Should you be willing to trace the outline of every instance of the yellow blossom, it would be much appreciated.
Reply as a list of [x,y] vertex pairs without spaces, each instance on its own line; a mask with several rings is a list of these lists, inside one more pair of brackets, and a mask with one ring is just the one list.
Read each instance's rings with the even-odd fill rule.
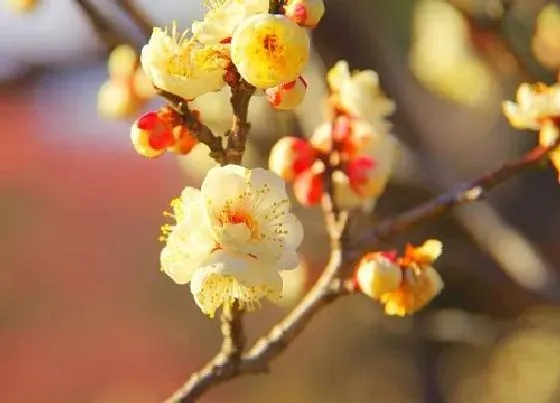
[[442,243],[437,240],[428,240],[420,247],[416,248],[408,245],[405,252],[405,256],[397,260],[397,262],[403,270],[403,276],[402,281],[399,287],[393,291],[384,294],[380,296],[380,302],[385,305],[385,312],[389,315],[403,316],[414,313],[421,309],[443,290],[443,280],[431,264],[442,254]]
[[174,25],[171,32],[156,27],[148,43],[144,47],[141,54],[141,63],[146,74],[151,80],[155,87],[172,93],[188,100],[194,99],[206,93],[220,90],[225,84],[223,77],[225,70],[229,63],[229,58],[227,54],[227,50],[224,45],[212,45],[205,46],[191,38],[187,38],[187,31],[179,35]]
[[187,187],[178,199],[172,203],[175,225],[164,226],[166,245],[161,254],[161,266],[163,271],[179,284],[189,284],[196,303],[206,315],[212,316],[220,306],[230,304],[236,300],[241,306],[250,310],[256,308],[264,297],[276,301],[282,296],[282,278],[279,271],[293,269],[300,263],[297,251],[303,236],[303,228],[296,216],[289,212],[290,207],[284,181],[274,173],[259,168],[251,170],[235,165],[211,168],[199,190]]
[[350,72],[348,62],[344,61],[339,61],[331,68],[327,74],[327,81],[333,95],[333,100],[338,108],[341,108],[352,116],[368,121],[379,134],[385,134],[390,131],[391,125],[387,120],[388,116],[394,113],[395,109],[395,102],[386,97],[379,84],[379,77],[374,71],[369,70]]
[[206,45],[213,44],[227,43],[232,36],[235,29],[242,21],[250,16],[268,12],[269,0],[205,0],[208,11],[205,15],[203,21],[197,21],[193,23],[192,28],[193,37],[199,42]]
[[[560,83],[549,86],[542,83],[532,84],[523,83],[519,88],[517,92],[517,103],[507,101],[503,103],[503,109],[504,113],[509,120],[512,126],[521,129],[526,129],[539,130],[539,144],[545,147],[549,147],[555,144],[558,138],[560,130]],[[549,159],[560,174],[560,146],[550,154]]]
[[297,79],[308,61],[310,49],[309,37],[304,29],[283,15],[258,14],[245,19],[237,28],[233,34],[231,42],[231,59],[242,77],[248,82],[258,88],[270,88],[282,83],[291,82]]
[[550,87],[542,83],[532,84],[522,83],[517,92],[517,103],[509,101],[503,102],[503,109],[504,113],[509,120],[512,126],[521,129],[525,129],[540,130],[547,120],[560,118],[560,84],[556,84]]

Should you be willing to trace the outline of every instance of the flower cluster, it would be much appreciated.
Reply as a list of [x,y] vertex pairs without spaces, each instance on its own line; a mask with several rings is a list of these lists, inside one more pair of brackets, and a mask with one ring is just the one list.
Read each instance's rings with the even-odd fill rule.
[[352,208],[360,205],[367,209],[373,208],[377,199],[384,191],[393,168],[397,149],[397,140],[389,133],[390,125],[385,118],[395,110],[394,102],[388,99],[380,89],[378,77],[373,71],[368,70],[351,74],[347,63],[341,60],[328,73],[327,78],[331,92],[328,99],[329,123],[324,123],[316,129],[309,141],[300,138],[288,137],[281,139],[272,149],[269,160],[269,168],[288,181],[293,181],[295,194],[299,202],[305,205],[314,205],[320,201],[322,192],[325,163],[329,163],[334,154],[338,157],[338,167],[332,174],[335,202],[342,208]]
[[152,84],[141,68],[137,52],[135,49],[128,45],[119,45],[110,54],[108,60],[108,67],[109,79],[101,85],[98,94],[98,110],[101,115],[108,118],[126,118],[132,116],[152,98],[155,94]]
[[290,206],[283,180],[273,173],[259,168],[251,170],[235,165],[211,168],[199,190],[189,187],[185,188],[180,197],[171,203],[173,212],[168,214],[175,220],[175,224],[162,226],[166,244],[161,254],[161,269],[178,284],[190,283],[190,288],[197,304],[206,315],[213,316],[220,306],[237,301],[241,307],[250,310],[258,306],[263,296],[275,302],[282,296],[282,278],[279,271],[293,269],[300,263],[297,251],[304,235],[300,221],[289,210]]
[[318,23],[324,11],[323,0],[289,0],[278,14],[269,14],[269,0],[206,0],[208,11],[203,20],[193,23],[190,35],[187,31],[178,33],[175,26],[170,30],[155,28],[149,42],[144,46],[141,56],[142,66],[156,88],[172,93],[187,100],[191,100],[209,92],[218,91],[239,74],[247,82],[256,88],[264,90],[272,106],[281,109],[291,109],[301,102],[305,94],[306,84],[300,75],[308,60],[310,49],[310,42],[305,27],[313,27]]
[[[170,151],[176,154],[187,155],[198,142],[196,138],[188,128],[183,123],[183,117],[171,107],[167,106],[157,111],[147,113],[141,117],[132,125],[130,133],[132,143],[137,153],[145,157],[154,158],[161,156],[166,151]],[[193,111],[194,118],[198,119],[198,111]]]
[[[544,147],[549,147],[557,143],[560,133],[560,83],[549,86],[542,83],[532,84],[523,83],[519,88],[517,92],[517,103],[507,101],[503,103],[503,109],[504,113],[509,120],[512,126],[519,129],[539,130],[539,144]],[[559,173],[559,182],[560,180],[560,146],[550,154],[550,160],[556,168]]]
[[422,308],[443,290],[443,281],[431,264],[442,254],[442,242],[435,240],[429,240],[419,247],[407,246],[403,257],[398,258],[395,251],[385,252],[373,252],[364,256],[355,268],[355,281],[362,293],[384,304],[386,314],[391,315],[403,316],[414,313]]

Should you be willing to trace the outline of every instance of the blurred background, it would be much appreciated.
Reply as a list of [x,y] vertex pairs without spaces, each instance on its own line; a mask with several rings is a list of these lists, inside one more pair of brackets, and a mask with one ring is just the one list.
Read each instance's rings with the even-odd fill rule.
[[[46,402],[67,403],[152,403],[161,401],[216,352],[220,341],[218,323],[202,316],[186,287],[179,287],[159,271],[161,213],[185,185],[198,185],[209,164],[204,148],[183,159],[167,155],[152,161],[136,155],[129,141],[129,126],[136,116],[163,103],[156,98],[115,111],[110,100],[133,101],[117,92],[99,90],[108,80],[105,45],[97,36],[75,0],[0,0],[0,167],[0,401],[10,403]],[[560,399],[560,198],[555,170],[544,167],[500,186],[489,198],[426,223],[385,246],[398,248],[432,236],[444,240],[444,255],[436,263],[447,285],[443,293],[421,313],[405,319],[385,317],[378,305],[361,296],[346,298],[323,311],[296,342],[273,364],[271,375],[244,377],[209,392],[201,402],[384,403],[559,403]],[[261,99],[254,99],[250,108],[254,129],[246,158],[248,165],[266,165],[267,152],[280,135],[309,134],[320,122],[324,72],[338,59],[348,59],[352,68],[377,70],[388,96],[398,102],[392,121],[403,150],[394,178],[373,216],[352,221],[352,234],[384,217],[403,211],[464,180],[473,179],[536,145],[535,134],[511,129],[501,113],[501,100],[514,99],[516,87],[523,81],[554,82],[560,63],[560,3],[537,0],[326,0],[326,18],[313,33],[315,52],[306,76],[312,84],[304,105],[294,112],[272,112]],[[295,207],[307,230],[302,252],[305,265],[290,281],[288,303],[294,303],[322,269],[328,249],[320,211]],[[198,0],[134,1],[157,24],[168,25],[174,20],[184,29],[204,11]],[[143,34],[112,0],[93,0],[94,4],[138,50],[144,41]],[[228,126],[227,93],[206,95],[197,101],[207,123],[218,131]],[[288,312],[288,307],[267,306],[247,319],[249,340],[261,334]],[[129,118],[109,119],[127,112]],[[98,96],[107,107],[98,109]]]

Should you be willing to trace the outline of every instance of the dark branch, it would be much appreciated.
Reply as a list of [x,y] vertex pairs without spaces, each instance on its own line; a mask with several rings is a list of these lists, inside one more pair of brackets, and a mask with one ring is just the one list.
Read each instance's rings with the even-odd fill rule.
[[110,23],[106,17],[100,13],[98,9],[88,0],[76,0],[76,4],[78,5],[89,21],[94,30],[99,37],[105,44],[110,52],[112,50],[117,46],[121,44],[129,43]]
[[351,249],[360,254],[377,246],[380,241],[386,240],[423,221],[441,214],[460,204],[477,201],[483,198],[489,191],[508,180],[545,162],[552,151],[560,145],[560,138],[554,145],[547,147],[537,147],[515,160],[505,164],[500,168],[473,181],[459,186],[450,192],[444,193],[429,201],[417,207],[382,222],[358,241]]
[[150,21],[150,18],[141,10],[137,6],[133,1],[129,0],[115,0],[116,4],[120,7],[135,24],[141,31],[147,39],[151,36],[154,25],[154,23]]

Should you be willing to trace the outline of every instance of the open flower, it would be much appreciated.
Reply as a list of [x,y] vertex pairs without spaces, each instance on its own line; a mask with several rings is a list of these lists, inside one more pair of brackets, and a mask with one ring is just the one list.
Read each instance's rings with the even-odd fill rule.
[[245,19],[234,32],[231,41],[231,59],[236,66],[239,73],[246,81],[258,88],[270,88],[280,84],[294,81],[300,74],[308,61],[310,49],[309,37],[304,29],[283,15],[263,14],[258,14]]
[[503,102],[503,109],[504,113],[509,120],[512,126],[521,129],[528,129],[539,130],[550,120],[560,119],[560,83],[549,87],[543,83],[533,84],[522,83],[517,92],[517,103],[509,101]]
[[422,246],[416,248],[407,244],[404,257],[396,260],[396,261],[403,271],[403,275],[401,283],[396,289],[380,296],[380,300],[385,306],[385,312],[389,315],[403,316],[414,313],[421,309],[443,290],[443,281],[432,265],[435,260],[442,254],[442,243],[437,240],[427,240]]
[[383,134],[388,133],[391,127],[390,123],[385,118],[395,112],[395,101],[388,99],[380,88],[378,74],[371,70],[359,71],[354,73],[350,73],[349,66],[346,61],[338,61],[327,74],[327,80],[332,93],[332,99],[336,107],[342,109],[352,116],[367,120],[375,129],[378,133]]
[[156,27],[149,41],[142,50],[141,57],[142,66],[146,74],[151,80],[155,87],[172,93],[186,99],[191,100],[209,92],[220,90],[225,84],[223,77],[229,62],[227,51],[223,45],[206,46],[186,36],[186,32],[182,34],[178,34],[174,26],[171,33]]
[[[546,147],[553,146],[557,141],[560,134],[560,83],[550,86],[541,83],[535,84],[530,84],[524,83],[519,88],[517,92],[517,103],[507,101],[503,103],[503,110],[511,125],[520,129],[526,129],[539,130],[539,145]],[[551,153],[549,157],[559,174],[558,178],[560,182],[560,146]]]
[[172,202],[175,225],[162,227],[168,240],[161,254],[162,270],[178,284],[190,283],[191,291],[198,305],[204,313],[212,316],[219,307],[237,300],[242,308],[254,309],[264,296],[274,301],[281,297],[282,281],[279,271],[294,268],[300,263],[296,250],[302,241],[303,231],[300,221],[289,211],[289,203],[284,181],[274,173],[261,169],[250,170],[236,165],[211,168],[199,191],[188,186],[177,200]]
[[236,27],[246,18],[253,15],[268,12],[269,4],[269,0],[204,0],[208,10],[201,22],[197,21],[193,23],[192,28],[193,37],[199,42],[203,44],[212,45],[228,43],[231,38]]

